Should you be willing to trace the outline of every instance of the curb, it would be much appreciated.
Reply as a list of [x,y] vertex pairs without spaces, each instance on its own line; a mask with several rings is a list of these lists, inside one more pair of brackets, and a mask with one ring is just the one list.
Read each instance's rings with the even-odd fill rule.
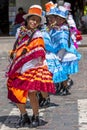
[[[11,40],[15,41],[16,37],[15,39],[15,36],[0,36],[0,42],[3,42],[4,41],[6,45],[6,39],[8,44],[8,42],[12,43]],[[87,34],[83,34],[85,35],[82,35],[83,40],[82,40],[80,45],[77,46],[82,47],[87,47]],[[9,40],[10,40],[10,41],[9,42]]]

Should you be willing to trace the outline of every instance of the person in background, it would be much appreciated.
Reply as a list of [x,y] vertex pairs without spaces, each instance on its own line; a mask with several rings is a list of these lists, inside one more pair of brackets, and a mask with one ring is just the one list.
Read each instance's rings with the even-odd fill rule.
[[72,11],[71,7],[71,3],[67,2],[64,2],[64,6],[63,4],[64,8],[68,11],[68,16],[67,20],[69,27],[76,27],[76,24],[71,12]]
[[80,29],[82,25],[81,22],[82,12],[79,6],[79,5],[78,1],[76,1],[73,7],[74,13],[74,17],[76,24],[77,28]]
[[[77,29],[75,21],[71,12],[72,11],[71,7],[71,3],[67,2],[64,2],[64,5],[63,5],[66,10],[68,11],[68,15],[67,22],[69,26],[70,32],[71,37],[74,43],[75,48],[78,49],[78,45],[81,44],[82,37],[81,32]],[[68,79],[68,84],[70,87],[70,89],[73,84],[73,82],[71,78],[70,79],[70,75]]]
[[83,14],[81,18],[82,28],[82,30],[83,34],[87,34],[87,1],[84,6]]
[[[37,92],[55,93],[55,89],[54,84],[52,78],[52,73],[49,71],[45,61],[47,60],[45,58],[46,54],[44,44],[44,42],[41,31],[39,29],[40,24],[41,24],[44,19],[44,18],[42,15],[42,9],[40,5],[32,5],[29,9],[27,15],[26,13],[23,17],[25,20],[25,24],[21,26],[18,30],[16,37],[17,39],[14,45],[12,52],[10,56],[12,59],[12,63],[7,73],[6,73],[8,78],[7,82],[8,94],[8,98],[13,102],[15,102],[20,111],[20,115],[21,115],[17,124],[16,127],[24,127],[26,123],[31,124],[33,128],[39,126],[39,104],[37,96]],[[26,104],[27,98],[29,98],[33,113],[32,118],[29,117],[28,114],[26,110]],[[13,56],[12,54],[13,52]]]
[[71,8],[71,3],[67,2],[64,2],[64,5],[63,5],[65,9],[69,12],[68,15],[67,22],[69,26],[72,39],[73,39],[74,45],[76,48],[77,49],[78,49],[78,45],[81,44],[82,37],[81,33],[82,32],[78,30],[78,27],[77,27],[74,19],[71,12],[72,11]]
[[19,6],[18,11],[18,12],[15,17],[14,25],[13,26],[11,35],[15,36],[16,32],[17,32],[17,28],[19,28],[24,21],[23,15],[26,14],[21,6],[20,8]]

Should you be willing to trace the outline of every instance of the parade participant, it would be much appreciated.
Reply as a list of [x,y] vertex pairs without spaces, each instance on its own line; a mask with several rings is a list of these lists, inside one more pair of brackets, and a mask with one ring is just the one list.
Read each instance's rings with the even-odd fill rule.
[[[48,93],[40,92],[38,93],[39,105],[41,107],[49,107],[50,105],[50,95]],[[48,8],[45,9],[48,11],[50,11],[50,8],[55,7],[58,5],[56,4],[55,4],[51,1],[47,3],[44,5]],[[47,22],[46,20],[41,26],[41,30],[43,30],[45,25],[46,25],[46,21]],[[43,11],[43,15],[45,16],[45,11]]]
[[[47,18],[49,30],[48,32],[43,31],[43,36],[44,38],[46,51],[48,52],[46,56],[48,66],[49,70],[53,73],[53,79],[54,83],[57,83],[62,82],[63,87],[61,93],[61,95],[65,95],[70,94],[68,88],[67,83],[68,75],[77,73],[79,71],[78,68],[78,62],[81,56],[77,51],[74,46],[73,42],[70,36],[70,32],[68,26],[67,19],[68,15],[68,11],[66,11],[66,10],[63,6],[59,6],[59,8],[51,8],[49,12],[47,12],[46,16]],[[61,72],[63,73],[60,73]]]
[[[61,46],[65,48],[66,52],[63,58],[62,63],[64,70],[67,71],[68,76],[69,75],[77,73],[79,71],[78,68],[79,64],[78,66],[78,62],[81,56],[77,51],[74,45],[74,41],[73,43],[71,35],[70,32],[70,30],[69,29],[66,20],[67,22],[67,17],[65,17],[65,23],[64,21],[64,17],[62,13],[65,12],[66,12],[64,8],[65,7],[59,6],[59,13],[58,14],[60,21],[58,20],[57,23],[59,22],[59,26],[60,26],[60,22],[61,21],[61,25],[62,24],[60,28],[61,32],[63,29],[63,36],[68,38],[67,41],[69,43],[66,44],[66,41],[65,40],[63,41],[66,46],[64,45],[62,46],[61,44]],[[65,34],[65,32],[69,34],[65,36],[64,32]],[[69,76],[68,78],[67,85],[69,80],[70,80]],[[65,91],[63,94],[66,93]],[[63,38],[61,39],[63,40]],[[67,89],[66,90],[67,92]]]
[[82,37],[81,32],[77,29],[76,24],[71,12],[72,11],[71,8],[71,4],[68,2],[64,2],[64,5],[63,5],[66,10],[68,11],[68,15],[67,22],[69,26],[72,39],[73,39],[74,45],[76,48],[77,49],[78,49],[78,45],[81,44]]
[[[48,93],[40,92],[36,95],[38,96],[39,104],[40,107],[48,107],[50,104],[50,95]],[[49,11],[51,7],[56,7],[58,5],[54,4],[51,0],[50,2],[46,3],[47,9],[47,11]],[[47,21],[44,22],[46,23],[42,23],[41,26],[41,30],[45,29],[44,28],[44,26],[45,26]],[[43,15],[45,16],[45,11],[43,11]]]
[[69,25],[69,27],[76,27],[76,24],[73,18],[71,11],[72,11],[71,7],[71,3],[67,2],[64,2],[64,6],[63,4],[64,8],[68,11],[68,16],[67,21]]
[[[68,11],[68,15],[67,22],[69,26],[70,30],[70,34],[72,39],[74,43],[75,48],[78,49],[78,45],[81,44],[82,37],[81,32],[77,29],[75,21],[71,12],[72,12],[71,5],[72,4],[68,2],[64,2],[64,5],[63,5],[66,10]],[[68,81],[68,85],[70,89],[73,84],[73,81],[70,76],[69,74]]]
[[[70,34],[73,40],[74,44],[74,45],[76,48],[77,50],[78,46],[78,45],[76,41],[76,31],[72,29],[75,28],[76,28],[76,24],[73,18],[71,11],[72,11],[71,7],[71,3],[67,2],[64,2],[64,5],[63,5],[66,10],[68,11],[68,15],[67,22],[69,26],[70,30]],[[73,86],[73,81],[70,77],[70,74],[68,77],[68,82],[67,83],[69,88],[71,88],[72,84]]]
[[[58,48],[59,50],[58,45],[59,44],[54,44],[56,43],[52,41],[51,38],[52,38],[51,35],[52,32],[55,34],[54,26],[56,22],[55,20],[55,16],[58,14],[54,11],[56,10],[58,11],[57,5],[55,8],[55,6],[53,7],[52,5],[51,13],[48,12],[50,11],[46,10],[46,11],[47,25],[47,27],[46,25],[44,29],[43,27],[42,33],[44,38],[46,51],[47,52],[46,54],[46,58],[49,70],[53,73],[53,80],[56,86],[56,82],[57,84],[57,85],[63,81],[64,81],[68,78],[65,72],[64,71],[62,66],[60,62],[60,58],[57,56]],[[46,6],[46,9],[48,8],[48,3],[44,6]]]
[[[8,78],[7,82],[8,92],[8,97],[11,101],[15,102],[20,111],[21,115],[20,119],[17,125],[15,126],[18,127],[25,126],[26,123],[30,124],[31,122],[32,126],[33,127],[37,127],[39,124],[39,105],[37,97],[37,92],[40,91],[48,93],[48,92],[53,93],[55,93],[55,89],[54,84],[52,80],[52,74],[49,70],[48,72],[48,68],[45,62],[45,54],[44,41],[41,33],[39,29],[39,26],[42,21],[44,18],[42,15],[42,10],[41,6],[37,5],[32,5],[29,9],[27,14],[22,17],[25,19],[25,25],[21,26],[18,31],[17,36],[18,34],[17,39],[13,48],[13,50],[10,56],[13,60],[8,72],[6,73]],[[28,96],[32,107],[33,115],[31,121],[28,115],[25,107],[26,103]],[[12,54],[13,52],[13,56]]]

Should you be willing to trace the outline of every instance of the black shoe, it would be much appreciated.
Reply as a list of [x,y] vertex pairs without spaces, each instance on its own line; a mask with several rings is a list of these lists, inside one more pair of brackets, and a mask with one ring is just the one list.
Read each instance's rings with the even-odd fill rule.
[[44,106],[46,107],[50,105],[50,97],[47,97],[44,102],[43,105]]
[[19,118],[17,125],[16,123],[16,128],[24,127],[26,124],[29,125],[30,125],[31,122],[29,117],[28,117],[27,113],[25,114],[20,116],[20,120]]
[[41,93],[39,92],[38,91],[37,98],[38,96],[39,105],[40,107],[40,105],[43,101],[44,99]]
[[42,107],[43,107],[44,101],[45,103],[45,99],[44,97],[41,101],[40,99],[39,106]]
[[63,87],[62,83],[57,83],[56,85],[55,83],[56,90],[56,94],[60,95],[61,90],[62,92]]
[[43,98],[42,94],[39,92],[38,91],[37,95],[39,103],[39,106],[42,107],[48,107],[50,103],[50,99],[49,94],[47,98]]
[[44,97],[43,99],[40,103],[39,106],[42,107],[48,107],[50,104],[50,97],[49,96],[45,99]]
[[68,78],[67,85],[69,90],[72,86],[74,85],[72,84],[74,84],[72,79]]
[[36,127],[39,126],[39,116],[37,115],[38,116],[33,115],[32,118],[32,127]]
[[62,92],[59,94],[62,96],[70,95],[71,94],[68,89],[69,88],[63,88]]

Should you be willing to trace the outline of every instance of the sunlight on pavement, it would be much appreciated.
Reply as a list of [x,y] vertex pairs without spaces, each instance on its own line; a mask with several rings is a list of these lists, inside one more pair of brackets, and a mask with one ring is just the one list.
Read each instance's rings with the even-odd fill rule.
[[87,99],[81,99],[79,100],[78,101],[78,115],[79,113],[78,117],[78,121],[80,128],[79,126],[79,130],[87,130]]

